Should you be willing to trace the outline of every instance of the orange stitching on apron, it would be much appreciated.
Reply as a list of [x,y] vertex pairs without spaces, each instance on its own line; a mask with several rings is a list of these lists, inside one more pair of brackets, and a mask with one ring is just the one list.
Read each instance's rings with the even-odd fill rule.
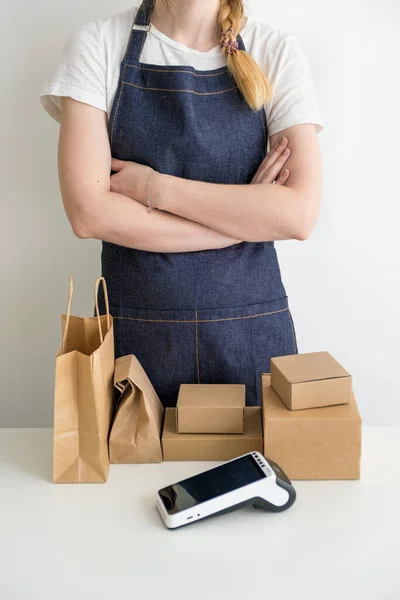
[[198,312],[197,310],[195,311],[196,317],[196,355],[197,373],[198,383],[200,383],[199,366],[199,361],[198,342],[198,322],[197,315],[198,317]]
[[225,70],[220,72],[221,73],[206,74],[202,74],[194,73],[191,71],[186,70],[170,69],[157,69],[140,66],[128,63],[126,66],[129,67],[144,70],[156,72],[163,72],[167,73],[172,72],[183,73],[187,73],[191,74],[196,77],[205,77],[218,76],[227,72],[229,71],[226,68]]
[[133,27],[132,27],[129,39],[129,41],[127,45],[124,57],[124,61],[125,60],[131,45],[133,34],[134,30]]
[[290,312],[289,310],[289,315],[292,331],[293,341],[293,345],[294,353],[298,353],[298,349],[295,334],[293,320]]
[[219,91],[215,92],[196,92],[192,90],[180,89],[153,88],[141,86],[125,81],[121,83],[128,85],[141,89],[153,91],[158,91],[179,92],[183,92],[192,93],[198,95],[211,95],[220,94],[238,89],[239,87],[235,86],[226,90]]
[[[110,147],[112,151],[113,144],[114,130],[116,117],[118,113],[119,107],[120,102],[124,83],[122,82],[118,99],[117,106],[115,111],[111,129],[111,132]],[[125,74],[125,70],[126,66],[124,67],[123,76],[122,80],[123,79]]]
[[275,314],[283,312],[288,310],[288,306],[287,308],[277,310],[275,311],[246,316],[226,318],[214,319],[205,319],[185,320],[166,320],[150,319],[127,317],[117,316],[113,316],[114,319],[126,320],[141,321],[148,322],[171,323],[189,323],[210,322],[214,322],[236,320],[253,318]]

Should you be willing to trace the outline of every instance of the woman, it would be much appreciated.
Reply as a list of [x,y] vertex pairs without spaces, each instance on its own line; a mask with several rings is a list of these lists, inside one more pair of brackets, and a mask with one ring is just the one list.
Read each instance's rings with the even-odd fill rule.
[[60,122],[59,155],[60,184],[65,210],[76,236],[102,240],[102,275],[106,278],[115,329],[116,356],[134,353],[142,364],[165,406],[175,406],[180,383],[245,383],[247,405],[260,405],[260,373],[269,371],[270,357],[297,353],[296,336],[274,246],[274,240],[307,239],[316,221],[321,193],[321,162],[316,133],[323,128],[306,58],[294,36],[244,17],[242,0],[143,0],[142,4],[108,18],[90,22],[79,29],[66,45],[61,63],[41,95],[44,108]]

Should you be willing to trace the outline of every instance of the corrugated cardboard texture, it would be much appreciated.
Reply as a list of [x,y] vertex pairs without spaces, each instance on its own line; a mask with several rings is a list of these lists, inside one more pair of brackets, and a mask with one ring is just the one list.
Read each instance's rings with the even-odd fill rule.
[[162,438],[163,460],[168,461],[188,461],[229,460],[251,451],[258,451],[262,453],[263,447],[261,416],[261,407],[245,407],[244,434],[196,434],[192,433],[178,434],[176,430],[176,408],[167,408],[165,412],[164,430]]
[[177,432],[182,433],[243,433],[244,425],[245,384],[180,384],[177,405]]
[[349,404],[292,411],[288,410],[271,386],[271,378],[269,374],[262,374],[262,402],[264,441],[264,455],[278,463],[291,480],[317,480],[360,479],[361,439],[361,419],[353,393]]
[[270,362],[272,387],[290,410],[295,410],[342,404],[350,402],[352,391],[352,377],[334,358],[329,352],[315,352],[271,358]]

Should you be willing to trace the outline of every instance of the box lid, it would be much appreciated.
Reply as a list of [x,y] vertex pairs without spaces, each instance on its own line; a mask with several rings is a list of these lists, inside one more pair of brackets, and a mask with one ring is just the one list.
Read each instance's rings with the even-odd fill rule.
[[270,359],[286,379],[292,384],[303,382],[320,380],[332,378],[347,377],[350,375],[334,357],[328,352],[325,351],[321,352],[316,352],[299,354],[277,357]]
[[264,417],[271,419],[280,419],[291,420],[295,419],[302,420],[308,419],[313,420],[336,419],[352,419],[361,420],[361,419],[353,391],[351,394],[351,399],[349,403],[337,405],[303,409],[292,411],[288,409],[273,389],[271,385],[271,378],[270,374],[262,373],[262,383],[263,405]]
[[177,403],[177,408],[198,408],[202,407],[209,408],[243,408],[245,404],[245,384],[186,384],[182,383],[180,385]]

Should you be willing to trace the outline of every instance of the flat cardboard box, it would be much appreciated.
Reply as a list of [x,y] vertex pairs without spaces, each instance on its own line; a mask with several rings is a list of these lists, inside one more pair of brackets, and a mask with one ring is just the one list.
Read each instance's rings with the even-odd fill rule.
[[352,393],[352,377],[329,352],[313,352],[271,358],[270,365],[272,386],[275,391],[290,410],[296,410],[342,404],[350,402]]
[[361,440],[361,419],[355,398],[353,393],[349,403],[335,406],[323,407],[293,411],[288,410],[272,387],[270,374],[262,373],[262,410],[264,441],[264,455],[277,463],[292,480],[325,480],[360,479]]
[[193,433],[181,434],[176,431],[176,408],[166,408],[163,434],[162,439],[163,461],[208,461],[229,460],[246,453],[256,451],[262,453],[263,445],[261,411],[261,407],[246,407],[244,421],[245,425],[243,434],[197,434]]
[[177,433],[243,433],[244,427],[245,384],[180,384],[177,405]]

